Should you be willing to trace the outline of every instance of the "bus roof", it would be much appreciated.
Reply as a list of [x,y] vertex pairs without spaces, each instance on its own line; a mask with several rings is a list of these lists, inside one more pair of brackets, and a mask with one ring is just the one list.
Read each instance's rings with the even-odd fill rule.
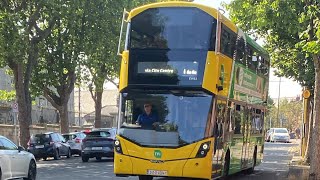
[[[144,11],[151,8],[164,7],[193,7],[198,8],[202,10],[212,16],[217,19],[217,12],[218,12],[215,8],[201,4],[197,3],[181,1],[172,1],[168,2],[163,2],[153,3],[142,6],[136,8],[131,10],[128,17],[128,21],[132,19],[134,17]],[[227,18],[220,13],[220,18],[224,19],[223,20],[223,23],[227,26],[233,31],[236,32],[237,30],[237,28],[234,23],[233,23]]]
[[258,44],[253,40],[246,34],[245,33],[247,43],[248,43],[261,53],[264,55],[268,56],[268,54],[266,50],[264,49]]
[[[141,6],[131,10],[129,14],[128,19],[129,21],[134,17],[144,11],[151,8],[164,7],[195,7],[200,9],[209,14],[215,18],[217,18],[217,11],[215,8],[201,4],[192,2],[176,1],[172,1],[168,2],[163,2],[153,3]],[[247,42],[261,53],[266,56],[268,56],[268,52],[264,49],[247,35],[248,34],[245,34]],[[239,31],[239,30],[234,23],[224,16],[223,14],[219,13],[220,14],[220,18],[222,18],[223,23],[236,33]]]

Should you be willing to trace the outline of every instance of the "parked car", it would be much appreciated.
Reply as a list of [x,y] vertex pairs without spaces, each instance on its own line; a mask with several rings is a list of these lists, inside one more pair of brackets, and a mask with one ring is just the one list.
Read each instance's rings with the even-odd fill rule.
[[270,141],[273,142],[284,142],[288,143],[290,142],[290,138],[288,130],[285,128],[274,128],[273,131],[272,135],[271,133]]
[[98,129],[96,129],[87,134],[87,136],[83,139],[82,152],[82,161],[84,162],[88,162],[89,158],[95,158],[100,161],[102,157],[113,157],[114,155],[114,147],[115,135],[113,138],[114,129],[96,130]]
[[116,140],[116,138],[117,128],[115,127],[111,127],[113,128],[93,128],[92,131],[97,131],[101,130],[102,132],[102,130],[107,131],[111,134],[110,138],[113,138],[111,139]]
[[91,130],[87,130],[89,129],[81,131],[83,133],[87,135],[87,134],[91,132]]
[[45,160],[49,157],[53,157],[56,160],[60,158],[60,156],[65,156],[68,158],[72,157],[71,156],[71,150],[70,146],[62,136],[60,133],[50,132],[48,132],[48,133],[32,135],[29,141],[28,146],[28,151],[32,153],[37,159],[42,158]]
[[265,141],[270,142],[270,139],[273,132],[274,128],[271,128],[266,132],[265,137]]
[[81,154],[81,149],[82,145],[83,141],[82,143],[83,140],[86,136],[87,135],[81,132],[71,132],[73,133],[63,134],[63,136],[69,145],[70,145],[71,151],[72,156],[74,154],[82,155]]
[[18,147],[11,141],[3,136],[0,136],[0,180],[13,179],[17,179],[22,178],[28,180],[35,180],[36,178],[37,171],[36,166],[36,161],[34,155],[28,152],[22,147]]

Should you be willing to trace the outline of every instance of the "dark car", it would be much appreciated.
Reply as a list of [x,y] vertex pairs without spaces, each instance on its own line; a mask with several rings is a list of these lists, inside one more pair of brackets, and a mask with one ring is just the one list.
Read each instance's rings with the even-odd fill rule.
[[115,140],[113,136],[113,130],[111,129],[107,129],[105,130],[94,130],[91,132],[87,134],[87,136],[83,139],[82,150],[82,154],[81,154],[83,163],[84,162],[88,162],[89,158],[96,158],[97,160],[101,160],[103,156],[104,157],[113,157],[114,155],[114,142]]
[[50,133],[38,134],[32,135],[28,144],[28,151],[32,153],[37,159],[42,158],[45,160],[49,157],[54,157],[55,160],[59,159],[61,155],[62,156],[67,156],[67,158],[71,158],[71,150],[70,146],[62,136],[61,134],[53,132],[48,132]]

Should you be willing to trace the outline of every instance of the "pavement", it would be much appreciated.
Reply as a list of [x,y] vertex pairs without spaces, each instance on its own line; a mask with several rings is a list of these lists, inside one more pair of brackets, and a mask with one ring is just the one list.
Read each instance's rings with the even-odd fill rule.
[[309,178],[309,170],[310,166],[306,165],[303,164],[303,158],[300,154],[300,151],[298,150],[299,151],[295,150],[297,151],[293,151],[293,157],[289,164],[289,169],[287,179],[290,180],[308,180]]

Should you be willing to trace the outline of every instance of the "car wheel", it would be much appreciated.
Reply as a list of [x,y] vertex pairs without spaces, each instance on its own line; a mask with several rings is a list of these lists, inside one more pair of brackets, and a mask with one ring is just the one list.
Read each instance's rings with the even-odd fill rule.
[[89,158],[90,157],[84,156],[82,156],[82,161],[84,162],[88,162]]
[[54,155],[54,159],[57,160],[60,158],[59,152],[58,149],[55,149]]
[[23,179],[25,180],[36,180],[36,176],[37,172],[36,165],[35,161],[31,160],[30,163],[28,173],[28,177],[26,178]]
[[43,157],[43,160],[46,161],[47,159],[47,157]]
[[100,157],[96,157],[96,160],[101,161],[102,158]]
[[67,158],[70,158],[72,156],[71,153],[71,149],[69,148],[67,156]]

